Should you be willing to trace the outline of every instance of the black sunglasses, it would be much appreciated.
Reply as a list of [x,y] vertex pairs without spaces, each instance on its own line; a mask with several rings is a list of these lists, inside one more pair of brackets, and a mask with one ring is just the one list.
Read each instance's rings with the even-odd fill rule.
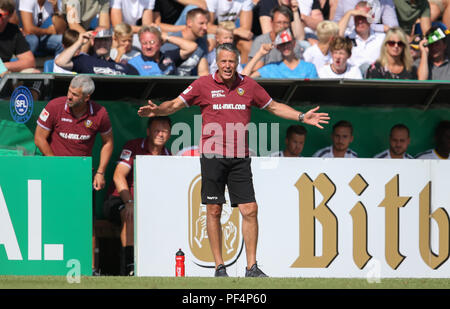
[[42,25],[43,21],[43,14],[44,13],[40,12],[38,14],[38,21],[37,26],[40,27]]
[[401,41],[389,41],[385,42],[391,47],[394,47],[396,45],[400,47],[404,47],[406,45]]

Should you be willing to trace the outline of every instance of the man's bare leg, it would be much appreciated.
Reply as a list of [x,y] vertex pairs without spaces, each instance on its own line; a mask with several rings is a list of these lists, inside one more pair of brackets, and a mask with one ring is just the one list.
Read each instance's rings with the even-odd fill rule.
[[216,266],[224,263],[222,255],[222,233],[220,220],[222,211],[222,205],[218,204],[207,204],[207,227],[208,237],[210,245]]

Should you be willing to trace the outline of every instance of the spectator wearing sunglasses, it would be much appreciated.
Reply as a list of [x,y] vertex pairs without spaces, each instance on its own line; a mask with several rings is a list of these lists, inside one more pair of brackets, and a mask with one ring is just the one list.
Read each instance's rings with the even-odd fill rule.
[[[10,23],[10,20],[14,13],[15,9],[15,0],[0,0],[0,58],[8,72],[20,72],[25,69],[35,68],[35,59],[33,54],[30,50],[29,46],[19,28],[16,24]],[[14,54],[18,61],[11,61]]]
[[406,33],[400,27],[394,27],[387,31],[382,47],[381,46],[380,56],[376,62],[369,67],[366,74],[366,79],[404,79],[417,80],[417,68],[413,64],[413,60],[409,49],[409,45]]
[[36,56],[56,55],[63,51],[62,40],[62,34],[67,26],[64,20],[60,14],[60,8],[57,0],[21,0],[19,4],[19,11],[22,22],[24,34],[32,52]]

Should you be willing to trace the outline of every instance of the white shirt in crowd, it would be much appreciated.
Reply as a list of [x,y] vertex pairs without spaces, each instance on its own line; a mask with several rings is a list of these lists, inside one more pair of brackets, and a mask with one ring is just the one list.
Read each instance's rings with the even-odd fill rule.
[[416,159],[429,159],[444,160],[448,160],[450,159],[450,155],[448,158],[444,158],[439,155],[436,151],[435,149],[430,149],[426,151],[418,154],[416,157]]
[[[21,11],[28,12],[33,14],[33,21],[34,25],[38,25],[38,14],[42,12],[42,21],[44,21],[52,15],[54,11],[53,6],[49,1],[45,1],[44,5],[41,8],[36,0],[20,0],[20,3],[18,0],[18,10]],[[58,0],[58,7],[60,11],[61,9],[61,2],[62,1]]]
[[116,9],[121,9],[122,13],[123,22],[128,24],[134,26],[139,19],[142,18],[143,13],[145,9],[153,10],[155,5],[155,0],[111,0],[110,7]]
[[[303,14],[307,16],[310,16],[312,11],[312,8],[314,0],[302,0],[298,2],[299,7],[298,8],[301,14]],[[312,29],[308,27],[304,27],[304,31],[307,33],[314,33],[316,32]]]
[[252,0],[234,0],[230,1],[224,0],[206,0],[207,7],[208,11],[214,13],[216,18],[218,22],[227,21],[236,21],[239,17],[241,11],[252,11],[253,7],[253,3]]
[[[387,159],[391,159],[390,150],[388,149],[374,156],[374,158],[380,158]],[[403,159],[414,159],[414,157],[407,153],[406,152],[403,156]]]
[[354,30],[349,37],[355,40],[356,45],[352,49],[352,56],[348,59],[348,63],[358,67],[363,64],[372,64],[378,59],[380,55],[380,51],[385,35],[384,33],[375,32],[371,30],[369,38],[365,42]]
[[[328,146],[328,147],[323,148],[314,153],[313,157],[330,158],[334,158],[334,155],[332,150],[332,146]],[[346,152],[344,157],[347,158],[358,158],[358,154],[349,148]]]
[[317,72],[324,65],[332,63],[332,59],[331,54],[329,51],[327,55],[324,55],[320,49],[317,44],[307,47],[303,54],[303,59],[307,62],[313,63],[316,67]]
[[330,79],[363,79],[360,69],[347,63],[347,67],[345,72],[341,74],[338,74],[333,71],[330,64],[325,65],[318,69],[318,74],[319,78]]

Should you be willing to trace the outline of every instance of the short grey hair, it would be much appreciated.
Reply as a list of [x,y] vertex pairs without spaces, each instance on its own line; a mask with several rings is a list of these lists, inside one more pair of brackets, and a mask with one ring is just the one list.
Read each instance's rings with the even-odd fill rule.
[[238,50],[233,44],[229,43],[225,43],[217,46],[216,51],[216,61],[218,58],[218,54],[219,56],[220,51],[225,50],[234,53],[236,57],[236,61],[238,64],[239,60],[240,54]]
[[82,88],[82,93],[85,95],[90,95],[94,92],[95,88],[95,85],[93,80],[87,75],[77,75],[72,79],[70,83],[70,87],[77,88]]

